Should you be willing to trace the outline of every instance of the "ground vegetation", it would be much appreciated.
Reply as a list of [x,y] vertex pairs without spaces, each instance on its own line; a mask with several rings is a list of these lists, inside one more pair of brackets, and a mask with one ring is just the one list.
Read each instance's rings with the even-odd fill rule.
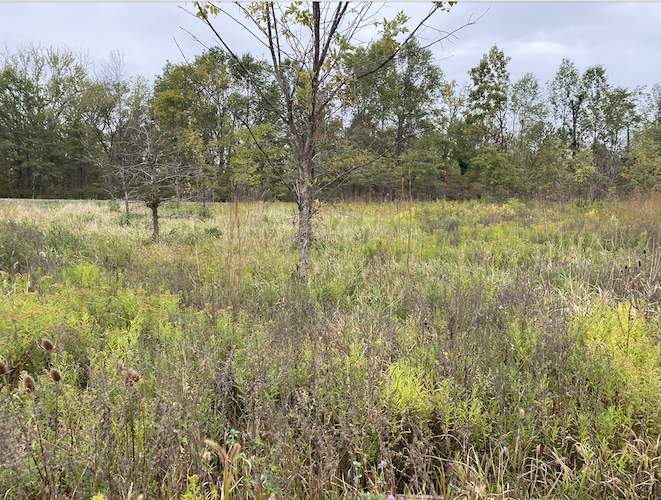
[[4,200],[0,214],[0,437],[0,488],[4,498],[110,498],[380,499],[409,492],[455,498],[651,498],[660,494],[659,310],[661,266],[658,194],[616,202],[416,201],[404,197],[384,204],[340,203],[323,206],[306,280],[295,272],[297,258],[291,228],[297,217],[294,203],[163,203],[164,214],[188,215],[167,220],[157,241],[151,238],[149,208],[136,209],[137,217],[126,220],[119,203]]

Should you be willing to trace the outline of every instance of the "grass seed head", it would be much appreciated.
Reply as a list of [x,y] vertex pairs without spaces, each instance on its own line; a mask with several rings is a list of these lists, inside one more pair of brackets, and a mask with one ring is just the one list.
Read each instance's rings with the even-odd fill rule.
[[223,448],[217,443],[214,441],[209,439],[205,439],[204,442],[215,451],[223,463],[228,459],[227,454]]
[[228,454],[228,459],[230,463],[234,463],[241,449],[241,447],[239,443],[234,443],[234,444],[231,448]]
[[26,375],[23,379],[23,386],[25,391],[30,392],[34,392],[35,388],[36,388],[34,379],[29,375]]

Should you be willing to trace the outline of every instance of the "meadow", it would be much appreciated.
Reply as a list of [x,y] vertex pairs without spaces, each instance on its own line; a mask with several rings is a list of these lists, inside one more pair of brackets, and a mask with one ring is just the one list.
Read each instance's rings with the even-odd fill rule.
[[431,495],[449,499],[564,498],[568,499],[649,498],[661,496],[660,304],[661,296],[661,196],[654,195],[588,204],[508,201],[345,203],[318,205],[310,273],[302,278],[296,271],[295,206],[281,203],[173,204],[165,207],[160,240],[152,241],[146,210],[137,206],[128,220],[111,202],[0,200],[0,494],[3,499],[336,499],[385,500],[388,495]]

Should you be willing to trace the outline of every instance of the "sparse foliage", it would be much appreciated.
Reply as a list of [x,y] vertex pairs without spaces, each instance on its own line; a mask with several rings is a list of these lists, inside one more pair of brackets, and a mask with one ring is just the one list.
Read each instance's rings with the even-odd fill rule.
[[[292,153],[296,160],[299,177],[289,187],[298,205],[298,235],[299,271],[303,274],[308,272],[310,250],[313,239],[313,224],[314,204],[318,193],[316,162],[318,139],[324,122],[331,119],[346,99],[350,83],[377,73],[408,47],[423,24],[443,4],[435,4],[431,11],[419,25],[409,33],[406,25],[408,18],[402,11],[391,20],[376,21],[369,3],[352,5],[348,3],[326,4],[313,2],[296,4],[254,3],[246,6],[237,4],[251,27],[251,33],[260,40],[270,53],[269,62],[282,97],[283,107],[279,110],[273,102],[269,104],[288,129]],[[352,62],[359,47],[358,34],[368,26],[376,25],[382,31],[384,40],[383,55],[365,67],[352,71],[348,63]],[[198,15],[213,32],[225,50],[240,64],[240,60],[221,33],[215,29],[210,17],[225,13],[230,20],[235,19],[223,8],[210,3],[196,3]],[[399,34],[407,34],[402,42],[398,41]],[[258,86],[260,94],[264,95],[264,90]],[[253,85],[258,83],[251,78]]]

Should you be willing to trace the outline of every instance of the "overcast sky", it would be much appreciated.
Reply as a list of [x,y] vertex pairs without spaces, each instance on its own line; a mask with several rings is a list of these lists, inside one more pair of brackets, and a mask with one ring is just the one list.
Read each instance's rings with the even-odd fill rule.
[[[434,52],[447,79],[468,82],[468,69],[477,65],[483,54],[496,44],[512,59],[508,67],[513,83],[527,72],[532,72],[543,83],[553,78],[564,56],[573,60],[581,71],[594,64],[605,65],[610,83],[632,89],[638,85],[661,83],[661,2],[460,2],[447,13],[437,13],[429,23],[435,28],[449,32],[472,19],[480,18],[476,24],[462,29],[453,40],[435,48]],[[50,46],[65,46],[86,51],[97,66],[115,49],[124,55],[128,75],[143,75],[151,80],[160,73],[167,60],[177,63],[193,58],[205,49],[183,29],[191,32],[205,45],[214,45],[210,31],[197,19],[186,13],[182,8],[192,9],[192,3],[174,2],[0,2],[0,40],[10,52],[27,42]],[[240,53],[254,46],[245,33],[231,23],[216,23],[217,27]],[[388,3],[382,12],[388,18],[401,9],[413,18],[419,18],[429,11],[430,2]],[[256,47],[252,52],[260,56],[262,51]],[[435,35],[428,29],[426,37]]]

